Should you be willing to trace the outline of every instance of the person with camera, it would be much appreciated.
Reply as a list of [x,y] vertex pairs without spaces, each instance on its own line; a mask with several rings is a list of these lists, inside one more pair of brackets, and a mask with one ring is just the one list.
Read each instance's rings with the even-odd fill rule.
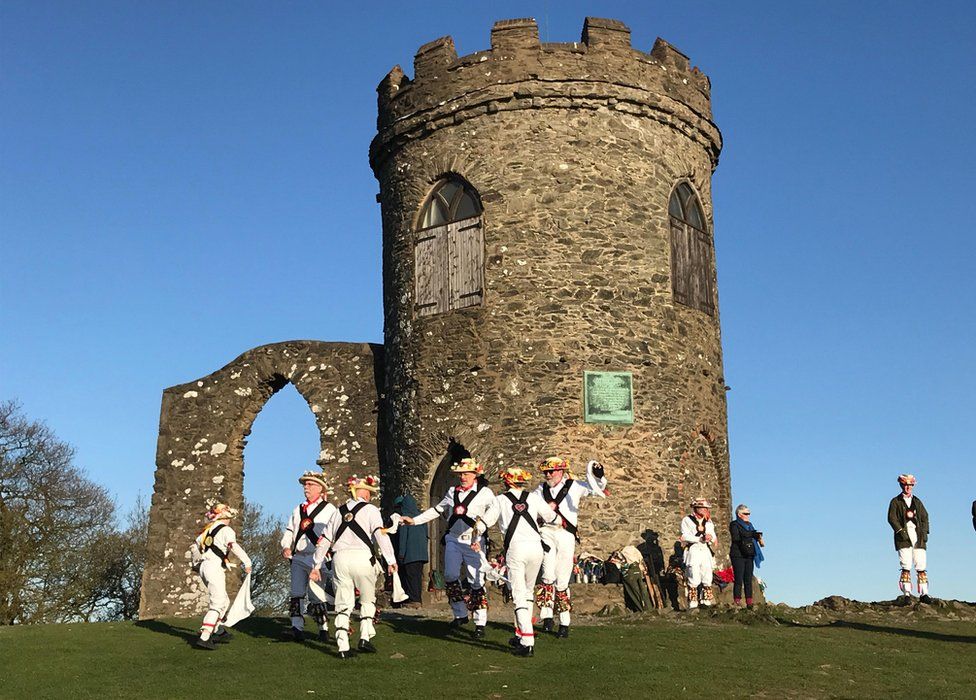
[[733,599],[735,607],[741,605],[743,589],[745,593],[746,609],[753,609],[753,575],[754,567],[758,567],[764,559],[761,547],[764,546],[763,533],[757,530],[750,521],[751,513],[749,507],[741,503],[736,509],[736,519],[729,524],[730,540],[730,557],[734,573],[733,590]]
[[[696,498],[691,503],[692,513],[681,520],[681,542],[685,549],[684,558],[687,596],[689,609],[696,609],[700,604],[710,608],[714,603],[714,595],[712,587],[712,581],[714,565],[714,548],[717,544],[716,532],[710,513],[711,504],[706,498]],[[703,589],[700,597],[698,592],[700,585]]]

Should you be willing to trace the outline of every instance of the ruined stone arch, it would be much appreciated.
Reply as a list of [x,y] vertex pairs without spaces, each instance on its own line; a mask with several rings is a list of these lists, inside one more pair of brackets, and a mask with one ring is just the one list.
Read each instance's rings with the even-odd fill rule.
[[[206,501],[213,497],[238,508],[242,502],[244,473],[243,452],[253,422],[272,395],[290,382],[308,404],[320,433],[320,452],[317,462],[326,473],[331,492],[341,494],[343,481],[354,472],[378,472],[377,436],[379,428],[378,389],[381,385],[382,347],[368,344],[292,341],[253,348],[211,375],[164,390],[161,410],[154,493],[150,513],[148,558],[143,580],[140,617],[195,611],[200,601],[195,576],[190,576],[184,554],[200,528]],[[293,482],[297,470],[312,469],[314,465],[282,465],[281,478]]]

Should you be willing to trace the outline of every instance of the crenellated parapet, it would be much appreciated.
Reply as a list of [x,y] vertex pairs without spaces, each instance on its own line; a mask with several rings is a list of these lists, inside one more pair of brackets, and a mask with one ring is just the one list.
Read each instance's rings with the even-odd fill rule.
[[709,78],[690,63],[688,57],[659,37],[649,53],[631,47],[630,29],[620,21],[590,17],[585,19],[580,42],[542,44],[535,19],[513,19],[496,22],[491,31],[491,49],[458,57],[452,37],[442,37],[420,47],[414,59],[414,76],[410,80],[398,65],[378,85],[378,133],[371,146],[370,159],[374,170],[404,143],[437,129],[451,126],[486,113],[525,109],[608,109],[665,122],[706,147],[716,164],[721,147],[721,134],[712,121]]

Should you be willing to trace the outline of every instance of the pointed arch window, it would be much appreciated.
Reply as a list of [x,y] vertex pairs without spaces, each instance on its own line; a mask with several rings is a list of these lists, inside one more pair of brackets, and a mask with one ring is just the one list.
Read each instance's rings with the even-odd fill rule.
[[672,191],[669,202],[672,289],[674,301],[702,311],[710,315],[715,315],[714,293],[712,277],[712,239],[707,230],[703,213],[697,194],[687,182],[681,182]]
[[482,224],[482,208],[478,194],[471,186],[457,178],[445,178],[436,183],[420,210],[415,240],[415,309],[418,316],[428,316],[466,307],[480,305],[483,300],[483,272],[484,242]]

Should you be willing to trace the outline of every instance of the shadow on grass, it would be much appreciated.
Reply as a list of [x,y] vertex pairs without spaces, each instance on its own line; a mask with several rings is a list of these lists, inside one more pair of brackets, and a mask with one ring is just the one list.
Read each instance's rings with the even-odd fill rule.
[[157,633],[165,634],[179,638],[189,645],[193,645],[198,635],[196,632],[171,625],[161,620],[153,619],[148,620],[140,620],[135,623],[136,627],[148,630]]
[[[477,639],[473,637],[473,626],[469,625],[464,628],[456,629],[450,628],[450,622],[445,620],[419,619],[415,617],[393,617],[382,620],[392,628],[395,634],[403,634],[428,637],[432,639],[442,639],[446,641],[482,649],[511,653],[511,648],[506,644],[501,644],[484,639]],[[511,626],[491,622],[487,625],[490,630],[511,630]]]
[[961,643],[976,644],[976,636],[970,635],[958,635],[922,630],[893,627],[841,620],[837,620],[826,624],[806,624],[790,620],[780,619],[779,622],[785,626],[805,628],[838,628],[869,632],[877,632],[912,637],[936,641],[944,641]]

